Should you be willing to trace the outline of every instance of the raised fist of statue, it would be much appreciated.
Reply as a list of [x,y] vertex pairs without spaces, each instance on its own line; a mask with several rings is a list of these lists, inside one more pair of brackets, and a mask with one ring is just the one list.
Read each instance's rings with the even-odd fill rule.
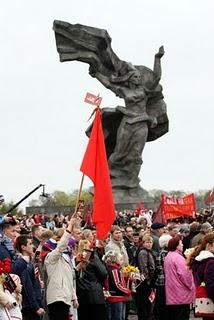
[[164,54],[165,53],[164,48],[162,45],[159,49],[158,53],[155,54],[155,57],[159,58],[163,58],[162,57]]

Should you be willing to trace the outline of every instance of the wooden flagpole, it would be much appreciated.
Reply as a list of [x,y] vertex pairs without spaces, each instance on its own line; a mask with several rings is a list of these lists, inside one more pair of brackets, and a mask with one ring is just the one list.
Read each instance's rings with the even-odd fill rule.
[[77,214],[78,206],[80,198],[82,192],[82,188],[84,179],[84,176],[86,175],[82,174],[82,177],[79,190],[78,193],[76,202],[75,209],[74,213],[72,217],[75,218]]

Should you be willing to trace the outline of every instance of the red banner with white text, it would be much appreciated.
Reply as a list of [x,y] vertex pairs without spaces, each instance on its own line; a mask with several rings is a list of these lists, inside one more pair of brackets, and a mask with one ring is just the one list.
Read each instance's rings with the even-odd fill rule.
[[193,193],[191,194],[185,195],[184,197],[180,198],[175,197],[164,194],[161,197],[161,210],[163,215],[166,220],[170,219],[174,219],[178,217],[185,216],[189,216],[194,217],[196,208],[195,205],[195,197]]

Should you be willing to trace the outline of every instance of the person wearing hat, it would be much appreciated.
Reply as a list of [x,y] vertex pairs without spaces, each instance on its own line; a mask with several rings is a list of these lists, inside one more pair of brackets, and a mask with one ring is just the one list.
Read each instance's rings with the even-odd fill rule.
[[181,225],[179,230],[179,234],[183,237],[182,241],[183,245],[183,251],[184,253],[186,249],[189,249],[189,245],[188,238],[190,232],[190,228],[189,224],[185,223],[186,224]]
[[[0,216],[0,235],[2,235],[3,231],[2,232],[3,228],[4,223],[7,223],[12,221],[13,219],[13,218],[9,216],[7,214],[3,216]],[[4,196],[2,195],[0,195],[0,210],[3,206],[5,201],[4,199]]]
[[200,231],[197,235],[193,237],[191,243],[191,247],[194,247],[199,244],[204,236],[213,231],[213,227],[212,226],[209,222],[206,222],[201,225]]
[[48,309],[49,317],[50,320],[59,320],[57,319],[67,320],[69,316],[70,310],[71,307],[78,308],[78,302],[75,287],[74,289],[73,272],[73,266],[71,260],[71,256],[69,250],[68,244],[71,237],[72,229],[75,222],[75,218],[71,218],[67,228],[64,232],[60,240],[57,244],[56,248],[48,253],[45,258],[44,262],[45,270],[47,274],[47,280],[46,297]]
[[156,297],[155,301],[154,310],[155,319],[158,320],[167,320],[167,310],[166,306],[165,287],[165,283],[164,264],[164,260],[168,252],[168,246],[169,240],[173,237],[169,234],[165,234],[165,233],[159,237],[159,244],[161,249],[159,253],[156,257],[155,266],[156,264],[156,272],[157,278],[155,283],[156,291]]
[[164,229],[165,225],[163,223],[159,222],[156,222],[151,225],[151,235],[153,239],[153,243],[152,252],[154,255],[155,256],[157,256],[160,251],[159,239],[162,234],[164,233]]

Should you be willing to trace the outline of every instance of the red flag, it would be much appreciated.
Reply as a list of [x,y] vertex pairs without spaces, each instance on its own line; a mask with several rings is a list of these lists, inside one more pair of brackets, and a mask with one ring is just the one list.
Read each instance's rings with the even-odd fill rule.
[[152,218],[152,222],[154,223],[159,222],[165,224],[166,224],[165,214],[163,213],[162,208],[162,199],[161,202],[158,208],[154,214]]
[[214,187],[209,193],[206,198],[205,200],[205,204],[207,205],[214,201]]
[[99,108],[96,111],[95,120],[94,118],[93,126],[88,144],[82,163],[80,170],[92,180],[94,184],[93,217],[92,215],[93,222],[96,226],[97,232],[97,237],[102,240],[105,239],[115,218],[115,212],[112,193],[108,164],[106,154],[104,139],[102,128],[101,119],[101,112]]
[[141,201],[139,201],[137,205],[137,207],[135,211],[138,215],[140,214],[142,209],[143,209],[143,206]]

